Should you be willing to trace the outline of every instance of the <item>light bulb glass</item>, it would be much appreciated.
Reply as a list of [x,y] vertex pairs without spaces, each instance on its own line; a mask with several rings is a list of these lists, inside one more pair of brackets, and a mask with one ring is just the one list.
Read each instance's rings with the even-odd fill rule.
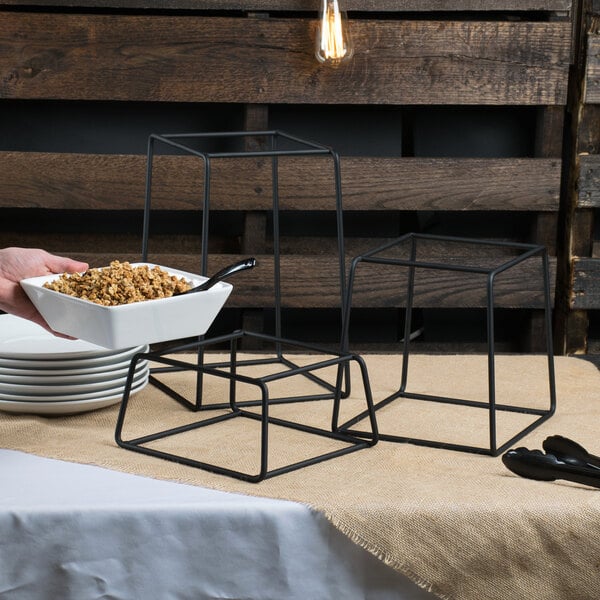
[[322,0],[317,32],[315,55],[319,62],[337,65],[350,59],[353,54],[353,48],[348,29],[348,23],[346,14],[340,10],[338,0]]

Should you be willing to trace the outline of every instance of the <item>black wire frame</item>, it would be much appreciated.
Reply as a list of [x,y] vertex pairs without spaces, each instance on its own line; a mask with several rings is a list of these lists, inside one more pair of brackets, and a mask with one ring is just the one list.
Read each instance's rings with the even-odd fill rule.
[[[332,161],[334,181],[340,299],[341,314],[343,318],[346,295],[346,276],[340,157],[331,147],[301,138],[279,130],[237,131],[167,134],[151,134],[148,139],[147,154],[146,184],[142,244],[142,261],[148,261],[153,171],[156,144],[163,144],[197,157],[202,161],[204,173],[204,187],[202,199],[201,254],[200,275],[207,276],[212,160],[232,158],[271,158],[273,233],[275,337],[282,341],[275,341],[273,356],[260,359],[263,364],[283,364],[293,369],[298,365],[283,353],[282,319],[281,268],[279,205],[279,158],[293,156],[322,156]],[[192,140],[231,140],[236,138],[243,141],[252,138],[262,138],[266,142],[261,149],[229,151],[202,151],[191,147],[188,142]],[[321,385],[323,392],[309,397],[302,397],[302,401],[331,399],[337,391],[330,383],[310,372],[303,372],[304,376]],[[197,394],[192,404],[194,409],[203,409],[202,386],[203,371],[198,369]],[[175,370],[179,367],[156,367],[151,369],[150,382],[154,385],[161,385],[153,374]],[[342,398],[350,395],[350,375],[347,367],[343,381]],[[270,403],[282,403],[299,401],[297,397],[272,398]],[[199,344],[197,358],[199,364],[204,363],[204,345]],[[259,405],[261,400],[250,400],[240,405]],[[250,364],[256,364],[256,360],[250,358]],[[279,147],[287,142],[288,148]],[[227,407],[227,403],[222,403],[221,408]],[[217,408],[211,403],[210,410]],[[219,366],[217,362],[208,365]]]
[[[236,371],[240,365],[249,365],[248,361],[237,359],[238,342],[245,336],[251,336],[280,345],[281,338],[238,330],[228,335],[194,343],[203,346],[229,341],[229,361],[219,366],[187,363],[160,352],[137,353],[131,362],[115,430],[115,440],[120,447],[140,453],[254,483],[375,445],[378,440],[377,423],[366,365],[360,356],[347,353],[339,353],[300,343],[286,342],[313,353],[323,352],[327,356],[306,366],[295,366],[287,371],[253,378]],[[123,439],[123,430],[137,363],[142,360],[155,361],[182,370],[192,370],[207,376],[215,376],[229,381],[229,391],[228,412],[169,429],[155,432],[132,439]],[[201,431],[203,427],[217,424],[233,418],[245,418],[260,421],[260,465],[257,473],[251,473],[163,451],[146,445],[158,440],[193,430]],[[289,377],[332,366],[337,368],[337,383],[334,395],[330,430],[270,416],[269,411],[270,402],[269,383]],[[271,426],[280,426],[331,439],[340,442],[340,447],[328,452],[273,469],[269,469],[269,432]],[[366,412],[370,425],[369,438],[355,436],[340,429],[339,422],[342,382],[345,371],[352,362],[357,364],[362,379]],[[247,411],[236,399],[237,382],[256,386],[260,395],[260,412]],[[190,404],[181,396],[177,398],[169,387],[165,392],[189,408]],[[189,344],[170,350],[175,353],[189,349]]]
[[[380,440],[418,445],[495,456],[499,455],[551,417],[556,411],[556,390],[552,333],[552,325],[548,257],[546,248],[540,245],[417,233],[409,233],[353,259],[350,269],[343,330],[343,348],[349,348],[349,329],[353,290],[356,272],[360,263],[372,263],[392,265],[408,268],[407,299],[400,385],[397,391],[375,404],[376,411],[399,398],[404,398],[473,407],[488,410],[489,432],[489,447],[483,447],[396,435],[384,432],[379,433]],[[488,402],[417,393],[407,392],[410,349],[411,321],[415,289],[415,269],[451,270],[468,273],[479,273],[486,276],[486,323],[487,345]],[[540,259],[541,265],[544,301],[544,316],[549,394],[549,404],[547,409],[515,406],[497,403],[495,392],[495,344],[494,313],[495,303],[494,284],[497,275],[525,261],[536,257]],[[494,267],[485,267],[418,260],[417,247],[419,240],[442,241],[449,243],[482,245],[513,250],[519,254],[509,259],[502,261]],[[535,420],[502,444],[498,446],[496,420],[498,410],[533,415]],[[410,244],[410,257],[405,259],[377,256],[384,251],[404,243]],[[355,435],[368,437],[369,433],[351,429],[368,415],[364,411],[341,425],[341,429]]]
[[[331,148],[274,130],[270,131],[151,135],[148,142],[148,152],[142,250],[142,259],[145,263],[148,258],[154,148],[156,143],[163,143],[196,156],[204,162],[204,188],[202,210],[201,275],[207,275],[210,203],[211,161],[215,158],[246,157],[270,157],[272,162],[275,328],[275,335],[238,330],[224,336],[212,337],[202,336],[192,343],[166,348],[156,352],[137,354],[132,359],[115,430],[115,440],[120,447],[145,454],[251,482],[256,482],[375,445],[379,437],[367,369],[361,357],[342,350],[342,329],[338,348],[332,350],[287,339],[281,336],[281,308],[279,222],[279,187],[278,158],[282,156],[323,156],[332,159],[335,189],[335,205],[339,262],[340,307],[343,320],[346,291],[346,277],[340,163],[338,154]],[[261,421],[260,467],[257,473],[249,473],[158,450],[146,445],[159,439],[216,424],[235,417],[257,419]],[[150,383],[192,412],[226,409],[226,414],[128,440],[123,438],[123,429],[130,397],[135,365],[141,360],[148,360],[165,366],[151,368]],[[268,431],[271,425],[286,427],[336,440],[342,444],[341,448],[276,469],[268,469]],[[365,413],[371,425],[368,439],[341,430],[339,422],[340,399],[350,396],[350,365],[357,363],[361,375],[366,406]],[[334,400],[330,430],[269,416],[268,407],[273,404],[311,400]],[[270,144],[266,149],[228,152],[201,152],[182,143],[191,138],[242,138],[251,136],[269,138]],[[321,393],[271,398],[268,383],[292,376],[302,376],[321,386]],[[196,398],[191,402],[158,378],[159,373],[192,370],[196,372]],[[208,375],[230,380],[229,401],[206,404],[203,400],[204,379]],[[238,342],[245,337],[251,337],[273,345],[273,356],[257,359],[238,359]],[[322,354],[327,356],[301,367],[283,354],[283,347],[291,346],[311,354]],[[286,368],[267,376],[251,377],[238,373],[238,367],[275,364]],[[205,351],[213,344],[230,344],[229,360],[222,362],[205,362]],[[236,381],[257,387],[257,400],[236,400]],[[330,383],[314,372],[329,366],[337,366],[335,384]],[[196,363],[192,364],[177,360],[173,354],[196,351]],[[297,145],[295,149],[277,148],[279,138]],[[261,407],[259,413],[244,409],[248,406]]]

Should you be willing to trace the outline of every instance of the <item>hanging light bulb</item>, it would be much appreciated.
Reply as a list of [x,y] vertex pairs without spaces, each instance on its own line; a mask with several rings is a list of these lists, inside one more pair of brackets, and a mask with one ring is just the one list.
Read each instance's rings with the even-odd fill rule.
[[315,56],[320,62],[331,64],[335,66],[351,58],[353,54],[353,49],[348,30],[346,13],[340,11],[338,0],[322,0],[317,33]]

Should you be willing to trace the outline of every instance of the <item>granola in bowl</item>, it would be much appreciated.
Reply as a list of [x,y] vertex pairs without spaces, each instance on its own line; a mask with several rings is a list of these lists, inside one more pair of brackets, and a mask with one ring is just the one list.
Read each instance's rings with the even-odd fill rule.
[[184,278],[169,274],[159,266],[139,265],[135,266],[127,262],[121,262],[115,259],[108,267],[87,269],[84,273],[64,274],[54,280],[42,284],[45,288],[90,301],[105,306],[114,306],[155,299],[171,297],[174,293],[180,293],[191,288],[190,282]]

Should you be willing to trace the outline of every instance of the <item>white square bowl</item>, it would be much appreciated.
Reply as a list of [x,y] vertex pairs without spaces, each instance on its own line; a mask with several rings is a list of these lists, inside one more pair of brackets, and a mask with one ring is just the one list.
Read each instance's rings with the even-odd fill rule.
[[[115,306],[104,306],[43,287],[44,283],[58,279],[59,274],[23,279],[20,284],[39,312],[54,331],[93,343],[111,349],[118,349],[197,336],[205,334],[225,303],[233,288],[228,282],[219,282],[206,291]],[[194,287],[205,281],[206,277],[158,265],[163,270],[172,275],[185,278]],[[144,265],[155,267],[154,263],[132,263],[133,267]]]

